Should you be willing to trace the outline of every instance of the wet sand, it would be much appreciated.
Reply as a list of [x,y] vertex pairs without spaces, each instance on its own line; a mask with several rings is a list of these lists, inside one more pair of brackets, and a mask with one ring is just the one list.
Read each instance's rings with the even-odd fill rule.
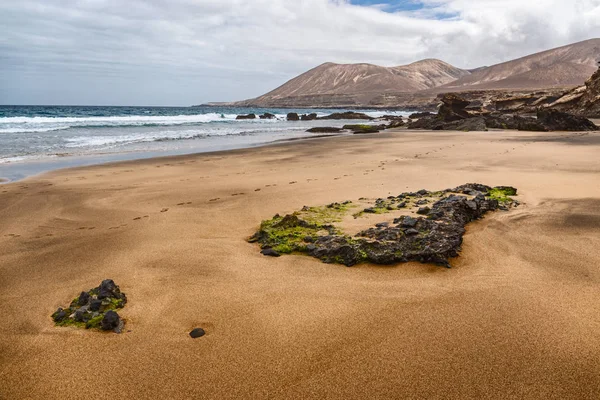
[[[448,132],[393,132],[384,134],[326,138],[228,152],[145,160],[57,171],[0,187],[0,399],[76,399],[93,397],[196,399],[258,398],[589,399],[600,398],[600,133]],[[263,219],[309,206],[423,189],[443,189],[469,182],[518,187],[522,206],[509,212],[498,212],[468,226],[462,256],[452,261],[453,269],[413,263],[394,266],[359,265],[350,269],[301,256],[263,257],[256,246],[245,242]],[[104,278],[113,278],[130,299],[120,314],[127,319],[126,332],[121,335],[54,327],[49,314],[84,290],[95,286]],[[203,327],[208,335],[193,341],[187,334],[193,327]]]

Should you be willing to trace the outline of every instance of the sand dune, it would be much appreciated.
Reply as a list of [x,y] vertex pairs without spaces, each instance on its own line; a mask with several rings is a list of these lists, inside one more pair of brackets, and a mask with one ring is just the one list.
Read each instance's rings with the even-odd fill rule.
[[[599,133],[445,132],[400,132],[368,136],[328,138],[230,152],[147,160],[58,171],[0,187],[0,398],[79,398],[106,393],[124,398],[316,398],[600,399],[600,199]],[[495,213],[468,226],[463,252],[450,269],[420,264],[343,267],[300,256],[262,257],[255,246],[245,242],[263,219],[311,205],[425,189],[442,189],[468,182],[517,186],[522,206],[512,211]],[[83,289],[96,286],[102,278],[113,278],[130,299],[122,314],[127,320],[126,333],[120,335],[53,327],[49,315]],[[208,335],[192,341],[187,333],[196,326],[204,327]]]

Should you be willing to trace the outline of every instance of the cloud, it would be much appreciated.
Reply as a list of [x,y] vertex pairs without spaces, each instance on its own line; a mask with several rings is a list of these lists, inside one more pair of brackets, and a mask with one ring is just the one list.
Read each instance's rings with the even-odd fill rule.
[[384,1],[372,2],[376,6],[360,5],[341,0],[114,0],[21,0],[0,3],[0,103],[160,104],[185,105],[207,101],[234,100],[260,95],[300,73],[326,61],[345,63],[367,62],[385,65],[398,65],[429,57],[439,58],[461,67],[488,65],[531,53],[600,35],[600,0],[537,0],[533,2],[518,0],[421,0],[423,8],[404,10],[391,1],[389,7],[383,6]]

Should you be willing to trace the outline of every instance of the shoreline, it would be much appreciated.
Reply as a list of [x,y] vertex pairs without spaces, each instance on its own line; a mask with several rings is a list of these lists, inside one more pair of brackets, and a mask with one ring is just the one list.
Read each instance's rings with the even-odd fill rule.
[[[505,399],[508,392],[516,398],[600,398],[600,333],[596,318],[600,308],[600,187],[599,132],[580,133],[407,131],[278,142],[251,148],[134,160],[57,170],[0,186],[0,289],[2,398],[75,398],[83,393],[100,393],[110,381],[111,390],[125,398],[216,398],[405,398],[432,397]],[[471,182],[517,187],[520,206],[510,211],[493,212],[467,226],[460,256],[451,260],[452,269],[417,263],[383,266],[362,264],[349,268],[298,255],[262,256],[258,245],[246,242],[264,220],[310,207],[366,197],[371,200],[418,189],[439,190]],[[82,291],[96,286],[104,279],[114,279],[129,300],[119,313],[126,321],[124,334],[116,334],[53,326],[50,315]],[[90,379],[90,366],[104,366],[109,359],[112,368],[102,368],[102,379]],[[200,326],[207,335],[191,340],[188,332]],[[388,222],[389,214],[375,214],[364,221]]]
[[[347,136],[344,134],[316,134],[312,136],[295,137],[284,139],[277,139],[269,141],[249,144],[245,143],[239,143],[239,145],[225,145],[220,149],[212,149],[204,151],[199,151],[195,150],[190,152],[174,150],[139,152],[129,152],[62,156],[54,158],[48,157],[42,161],[37,160],[23,161],[12,163],[0,164],[0,185],[22,181],[36,176],[55,171],[81,167],[102,165],[123,162],[169,157],[197,155],[219,152],[223,152],[261,147],[282,143],[325,138],[339,136]],[[16,170],[11,174],[3,173],[3,170]],[[16,172],[25,170],[29,172]]]

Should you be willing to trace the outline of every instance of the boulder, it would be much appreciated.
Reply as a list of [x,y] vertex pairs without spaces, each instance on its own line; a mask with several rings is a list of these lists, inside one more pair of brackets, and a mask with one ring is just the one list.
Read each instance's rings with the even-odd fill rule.
[[599,129],[595,124],[586,118],[551,109],[539,109],[537,113],[537,121],[547,128],[547,130],[554,131],[595,131]]
[[287,120],[290,121],[299,121],[300,119],[300,118],[297,113],[288,113],[287,116]]
[[104,316],[101,321],[100,325],[102,330],[108,331],[110,330],[114,330],[118,328],[120,324],[120,318],[118,314],[114,311],[110,310],[105,313]]
[[442,96],[441,100],[442,104],[439,108],[437,118],[445,122],[451,122],[469,118],[472,116],[464,109],[471,103],[458,95],[454,93],[447,93]]
[[236,118],[236,120],[241,120],[256,119],[256,115],[254,114],[249,114],[245,115],[238,115]]
[[267,112],[259,116],[260,119],[273,119],[277,117],[273,114]]
[[317,114],[315,113],[311,113],[309,114],[304,114],[299,118],[303,121],[317,120]]
[[346,112],[340,113],[334,113],[327,116],[320,117],[317,119],[324,120],[351,120],[355,119],[362,120],[373,120],[374,118],[367,115],[363,113],[359,113],[350,111]]

